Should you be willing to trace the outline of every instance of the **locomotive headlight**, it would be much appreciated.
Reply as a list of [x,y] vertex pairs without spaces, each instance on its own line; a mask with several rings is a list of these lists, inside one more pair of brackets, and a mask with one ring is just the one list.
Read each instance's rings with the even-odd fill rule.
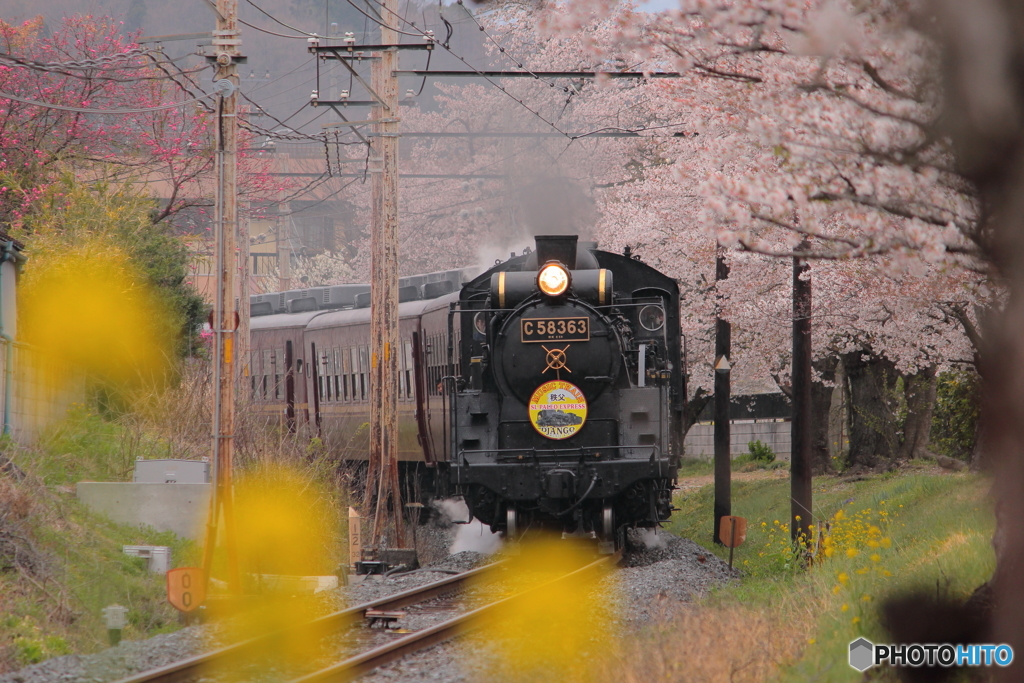
[[559,263],[551,262],[542,267],[538,274],[537,283],[540,291],[549,296],[560,296],[566,292],[570,283],[570,278],[568,270]]

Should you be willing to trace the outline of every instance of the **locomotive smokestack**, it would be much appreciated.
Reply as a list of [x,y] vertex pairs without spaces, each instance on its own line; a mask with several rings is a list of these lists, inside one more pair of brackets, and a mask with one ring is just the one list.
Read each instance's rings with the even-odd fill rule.
[[538,267],[554,259],[572,270],[576,268],[576,255],[578,235],[553,235],[541,236],[535,236]]

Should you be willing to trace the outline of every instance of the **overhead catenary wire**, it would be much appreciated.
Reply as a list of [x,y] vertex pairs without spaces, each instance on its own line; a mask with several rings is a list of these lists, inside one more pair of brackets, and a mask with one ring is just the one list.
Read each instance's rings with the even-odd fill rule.
[[50,109],[90,114],[127,114],[144,113],[179,108],[215,96],[215,94],[209,94],[177,103],[145,108],[113,109],[109,110],[77,107],[71,107],[22,98],[15,95],[0,91],[0,99],[7,99],[34,106]]
[[[0,61],[16,66],[42,72],[90,81],[106,81],[127,83],[154,80],[161,80],[174,77],[169,75],[149,75],[122,77],[91,73],[74,73],[75,70],[84,70],[86,69],[64,66],[60,63],[45,63],[26,59],[0,52]],[[140,69],[152,66],[148,63],[141,65],[127,65],[117,66],[116,70]],[[139,55],[153,58],[153,51],[139,52]],[[196,73],[208,67],[204,66],[183,73]],[[88,67],[95,70],[101,67]]]

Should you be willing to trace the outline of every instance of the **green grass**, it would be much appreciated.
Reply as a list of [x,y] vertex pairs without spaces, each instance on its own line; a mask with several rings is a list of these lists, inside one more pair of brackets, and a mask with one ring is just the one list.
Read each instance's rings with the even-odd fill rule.
[[27,461],[32,471],[49,485],[72,484],[79,481],[130,481],[136,459],[168,457],[166,445],[132,423],[129,416],[120,420],[109,420],[77,403],[68,412],[66,417],[41,435],[34,448],[23,451],[18,460]]
[[89,510],[75,499],[72,483],[82,480],[127,480],[136,457],[153,457],[159,454],[159,442],[122,421],[108,421],[78,405],[71,410],[67,418],[44,434],[33,448],[7,444],[5,452],[28,477],[22,483],[0,476],[0,508],[15,511],[0,518],[0,529],[24,539],[22,549],[31,552],[32,566],[17,568],[8,558],[0,557],[0,566],[9,565],[8,571],[0,571],[0,672],[71,652],[93,652],[108,645],[101,609],[115,602],[129,608],[125,640],[138,639],[179,628],[177,612],[166,603],[164,577],[147,571],[144,559],[123,555],[122,545],[170,545],[174,566],[194,565],[200,560],[197,544],[170,533],[117,524]]
[[[834,477],[816,478],[814,486],[815,523],[831,522],[831,550],[828,557],[822,544],[814,565],[806,570],[792,553],[789,538],[789,478],[769,478],[753,481],[735,481],[732,488],[732,513],[749,519],[746,543],[736,550],[735,563],[747,574],[742,581],[717,591],[704,603],[708,609],[729,610],[740,606],[778,620],[778,629],[797,629],[779,642],[798,643],[797,652],[780,652],[779,681],[856,681],[862,677],[846,665],[848,643],[861,635],[880,643],[887,638],[879,622],[878,607],[887,597],[918,588],[962,599],[991,576],[995,561],[990,544],[995,521],[987,494],[989,483],[981,477],[967,474],[890,474],[850,483]],[[713,485],[679,495],[669,530],[698,542],[725,559],[729,550],[711,544]]]

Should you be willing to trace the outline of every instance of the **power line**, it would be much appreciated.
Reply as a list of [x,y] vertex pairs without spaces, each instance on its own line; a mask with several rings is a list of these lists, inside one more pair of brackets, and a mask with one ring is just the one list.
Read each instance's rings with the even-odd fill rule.
[[215,94],[208,94],[178,103],[154,107],[144,108],[105,110],[98,109],[70,107],[26,99],[0,91],[0,99],[7,99],[43,108],[89,114],[125,114],[144,113],[179,108],[207,98],[215,96]]
[[[152,80],[160,80],[173,77],[166,75],[150,75],[127,77],[120,77],[95,74],[81,74],[71,71],[74,67],[59,67],[52,63],[45,63],[28,60],[6,54],[0,52],[0,60],[16,66],[44,73],[50,73],[82,80],[120,82],[125,83]],[[116,67],[119,70],[147,68],[149,64],[125,66]],[[207,68],[203,66],[183,73],[195,73]],[[139,53],[152,58],[152,54],[148,53]]]
[[279,37],[294,39],[306,39],[307,36],[297,36],[284,34],[259,27],[239,18],[238,21],[242,24],[263,33]]
[[[153,50],[146,48],[133,48],[125,52],[87,60],[79,60],[63,62],[43,62],[21,58],[11,54],[0,52],[0,58],[11,60],[27,66],[32,66],[42,69],[78,69],[83,70],[101,68],[123,61],[152,52]],[[119,68],[141,68],[146,65],[125,65]]]

